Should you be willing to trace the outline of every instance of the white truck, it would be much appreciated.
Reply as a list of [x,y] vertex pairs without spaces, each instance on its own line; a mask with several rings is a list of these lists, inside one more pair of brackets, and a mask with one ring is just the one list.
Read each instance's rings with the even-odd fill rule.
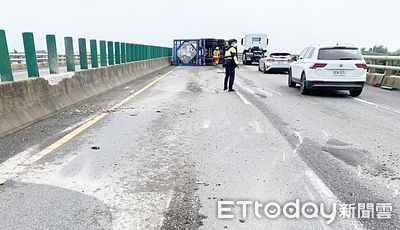
[[267,48],[269,41],[267,34],[248,34],[243,38],[241,40],[241,45],[244,46],[244,49],[242,57],[243,64],[248,65],[252,64],[254,62],[259,62],[259,60],[265,56],[267,52]]

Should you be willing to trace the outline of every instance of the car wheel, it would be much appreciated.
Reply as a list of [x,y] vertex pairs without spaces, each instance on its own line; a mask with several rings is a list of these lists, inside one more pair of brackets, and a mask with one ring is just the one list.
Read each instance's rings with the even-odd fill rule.
[[349,90],[351,96],[353,97],[357,97],[362,93],[362,89],[358,89],[356,90]]
[[288,86],[292,88],[296,87],[296,83],[292,80],[292,73],[291,69],[289,69],[288,74]]
[[259,63],[258,67],[258,71],[262,72],[260,71],[262,71]]
[[263,69],[263,73],[265,74],[269,71],[267,71],[265,63],[264,62]]
[[300,89],[300,93],[303,95],[305,95],[309,94],[309,89],[307,88],[306,81],[306,77],[304,73],[303,72],[301,79]]

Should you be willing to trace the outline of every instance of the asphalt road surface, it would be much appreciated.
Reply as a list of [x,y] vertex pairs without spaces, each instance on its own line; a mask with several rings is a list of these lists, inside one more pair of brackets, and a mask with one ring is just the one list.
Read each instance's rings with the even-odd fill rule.
[[[265,74],[258,72],[256,66],[243,66],[237,73],[236,92],[230,93],[222,90],[224,73],[222,69],[214,67],[169,67],[82,103],[0,140],[0,183],[5,182],[0,187],[0,229],[7,229],[252,229],[399,229],[400,147],[400,92],[387,91],[367,86],[361,97],[353,98],[346,92],[316,92],[308,96],[299,95],[298,89],[287,87],[287,74]],[[337,214],[332,224],[319,213],[313,218],[288,218],[283,215],[276,218],[258,217],[250,204],[245,219],[240,205],[226,205],[231,201],[258,201],[264,204],[275,202],[281,205],[298,200],[302,204],[309,202],[330,207],[351,204],[374,204],[374,218],[345,218]],[[229,213],[233,214],[233,219],[218,219],[218,203],[224,203]],[[383,203],[391,204],[391,219],[384,219],[382,210],[375,211]],[[271,215],[277,210],[267,209]],[[305,209],[309,214],[316,209]]]

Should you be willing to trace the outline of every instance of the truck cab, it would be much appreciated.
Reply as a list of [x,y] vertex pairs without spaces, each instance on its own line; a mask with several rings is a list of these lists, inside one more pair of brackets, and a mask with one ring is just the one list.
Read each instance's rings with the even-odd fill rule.
[[258,63],[261,58],[265,57],[265,56],[267,52],[267,48],[269,41],[267,34],[248,34],[243,38],[241,40],[241,45],[244,46],[244,49],[242,57],[243,64],[248,65],[253,64],[251,63],[256,62]]

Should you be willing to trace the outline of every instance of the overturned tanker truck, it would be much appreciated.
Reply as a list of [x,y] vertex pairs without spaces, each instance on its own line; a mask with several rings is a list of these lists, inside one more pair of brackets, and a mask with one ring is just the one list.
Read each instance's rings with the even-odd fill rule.
[[195,66],[209,66],[213,65],[213,53],[216,48],[219,47],[220,53],[220,63],[224,60],[223,56],[228,45],[225,39],[204,38],[202,39],[178,39],[174,40],[173,51],[173,61],[172,61],[174,65]]

